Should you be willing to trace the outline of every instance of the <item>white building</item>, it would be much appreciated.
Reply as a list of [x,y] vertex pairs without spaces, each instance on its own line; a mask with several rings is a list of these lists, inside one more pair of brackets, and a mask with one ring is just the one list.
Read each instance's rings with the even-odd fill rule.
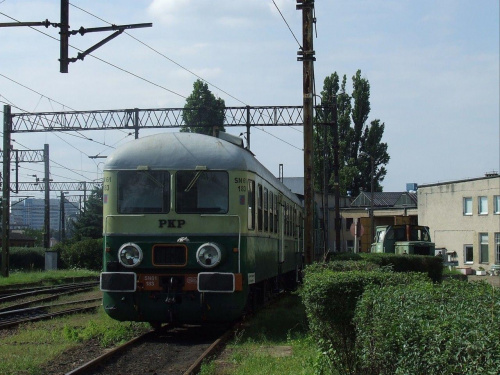
[[493,265],[500,265],[500,175],[493,173],[480,178],[446,182],[419,186],[418,191],[418,210],[419,222],[424,223],[430,228],[432,238],[438,248],[445,248],[448,254],[455,253],[460,267],[469,267],[477,271],[480,266],[489,271]]

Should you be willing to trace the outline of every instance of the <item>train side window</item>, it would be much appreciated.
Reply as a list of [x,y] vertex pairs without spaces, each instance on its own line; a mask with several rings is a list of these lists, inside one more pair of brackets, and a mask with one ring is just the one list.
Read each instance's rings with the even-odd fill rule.
[[277,233],[278,233],[279,223],[279,211],[278,194],[275,198],[274,205],[274,232]]
[[297,211],[296,207],[294,207],[293,214],[293,236],[296,237],[297,237],[297,222],[296,224],[297,218]]
[[285,202],[285,222],[284,220],[285,226],[285,235],[288,235],[289,233],[289,207],[288,203]]
[[269,228],[268,221],[269,210],[268,205],[268,197],[269,199],[268,189],[266,188],[264,188],[264,211],[264,231],[268,231]]
[[263,188],[261,184],[258,184],[257,195],[257,204],[258,208],[257,217],[257,222],[258,230],[262,232],[263,226]]
[[118,212],[123,214],[132,213],[165,213],[169,212],[170,206],[170,174],[166,171],[139,171],[118,171]]
[[255,181],[251,180],[248,180],[248,229],[253,230],[255,229]]
[[274,231],[274,213],[273,215],[274,209],[274,195],[271,191],[269,194],[269,230],[272,234]]

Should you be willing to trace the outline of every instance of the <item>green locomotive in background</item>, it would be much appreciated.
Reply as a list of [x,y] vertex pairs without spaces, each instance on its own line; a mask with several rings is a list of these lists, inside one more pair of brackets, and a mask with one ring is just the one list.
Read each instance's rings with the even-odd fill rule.
[[300,200],[245,149],[240,138],[223,134],[225,139],[192,133],[164,133],[135,140],[116,150],[108,159],[104,167],[103,191],[104,264],[100,284],[105,312],[114,319],[150,322],[154,327],[164,322],[193,323],[231,321],[241,316],[244,310],[266,300],[272,293],[295,283],[299,277],[303,262],[302,207]]
[[430,232],[428,227],[416,225],[405,224],[403,225],[395,225],[377,226],[375,232],[375,241],[371,246],[371,253],[392,253],[401,255],[405,254],[424,255],[435,256],[435,244],[431,240]]

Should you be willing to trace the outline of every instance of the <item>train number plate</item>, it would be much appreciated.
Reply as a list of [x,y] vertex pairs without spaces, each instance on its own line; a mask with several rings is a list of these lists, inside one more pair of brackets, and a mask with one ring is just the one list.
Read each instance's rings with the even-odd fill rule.
[[160,289],[159,282],[159,276],[155,275],[143,275],[142,278],[144,289],[145,290],[156,290]]

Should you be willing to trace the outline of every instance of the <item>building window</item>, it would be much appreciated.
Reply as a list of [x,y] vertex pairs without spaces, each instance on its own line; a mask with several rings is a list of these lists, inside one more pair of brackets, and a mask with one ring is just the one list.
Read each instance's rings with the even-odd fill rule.
[[493,199],[494,199],[494,214],[500,214],[500,195],[495,195]]
[[486,196],[480,196],[478,199],[478,213],[484,215],[488,213],[488,201]]
[[347,251],[350,252],[354,252],[354,241],[352,240],[347,240],[346,243],[347,247]]
[[472,197],[464,197],[463,200],[463,214],[466,215],[472,215]]
[[496,233],[495,234],[495,262],[496,264],[500,264],[500,233],[498,232]]
[[483,263],[488,263],[489,258],[488,249],[488,233],[480,233],[479,235],[480,249],[480,262]]
[[345,221],[345,229],[346,231],[350,231],[351,226],[353,223],[353,218],[346,218]]
[[472,264],[474,260],[473,257],[473,246],[471,245],[464,245],[464,263],[467,264]]

